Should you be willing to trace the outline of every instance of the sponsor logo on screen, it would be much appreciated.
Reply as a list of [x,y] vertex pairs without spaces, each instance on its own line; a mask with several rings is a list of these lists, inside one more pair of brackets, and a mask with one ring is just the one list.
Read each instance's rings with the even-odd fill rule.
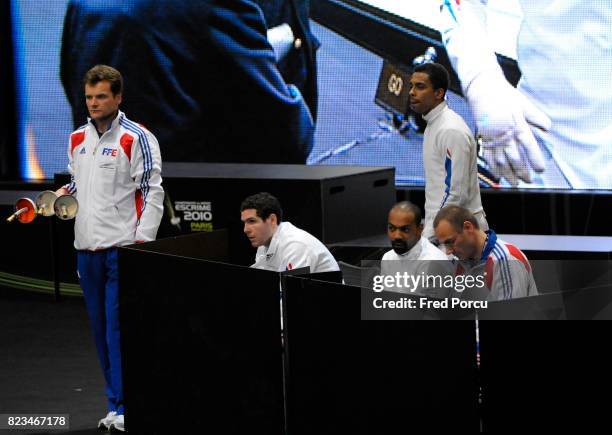
[[182,213],[182,220],[189,223],[189,227],[191,232],[208,231],[213,231],[213,221],[212,204],[208,201],[176,201],[174,204],[176,214],[180,216]]

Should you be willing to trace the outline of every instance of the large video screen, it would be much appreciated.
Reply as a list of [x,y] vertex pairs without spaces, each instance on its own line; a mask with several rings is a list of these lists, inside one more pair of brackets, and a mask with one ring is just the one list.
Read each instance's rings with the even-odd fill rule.
[[[612,36],[609,31],[612,20],[612,3],[605,0],[582,2],[575,0],[425,0],[416,2],[388,0],[345,0],[348,8],[362,8],[365,14],[388,18],[391,26],[407,25],[411,33],[418,33],[420,27],[428,28],[421,39],[429,37],[433,31],[451,59],[464,88],[470,83],[472,91],[467,100],[452,93],[448,96],[449,105],[463,117],[475,133],[489,129],[505,140],[488,142],[503,145],[515,142],[524,159],[525,148],[519,145],[532,135],[544,157],[544,172],[533,175],[531,183],[520,182],[518,187],[568,189],[612,189],[612,88],[607,84],[612,66]],[[398,149],[391,151],[396,153],[399,184],[422,181],[419,167],[403,160],[409,156],[419,160],[420,140],[409,137],[402,143],[403,155]],[[520,77],[516,88],[508,89],[507,84],[483,70],[483,52],[492,52],[518,66]],[[380,161],[380,153],[385,155],[385,146],[378,149],[369,141],[373,159]],[[353,161],[366,163],[368,157],[355,154]],[[510,187],[506,180],[502,178],[498,187]],[[373,14],[372,9],[384,12]]]
[[[464,52],[472,52],[470,44],[478,40],[498,54],[516,62],[522,74],[514,94],[494,80],[477,96],[468,99],[450,91],[447,96],[448,105],[463,117],[475,133],[483,129],[482,118],[473,114],[486,112],[484,119],[504,119],[505,134],[512,135],[518,143],[525,134],[533,135],[545,158],[544,172],[533,175],[531,183],[519,182],[519,188],[580,189],[612,189],[612,92],[609,75],[612,70],[612,35],[609,31],[612,21],[612,6],[608,0],[581,2],[577,0],[555,1],[500,0],[478,1],[434,0],[408,1],[386,0],[346,0],[353,7],[359,4],[382,11],[437,31],[442,42],[450,11],[461,13],[474,10],[483,14],[485,35],[467,35]],[[422,154],[422,131],[412,118],[401,132],[394,125],[390,114],[374,103],[379,76],[385,59],[313,20],[311,30],[321,44],[317,54],[318,78],[318,114],[313,148],[307,159],[307,164],[332,164],[396,166],[396,185],[424,185]],[[17,126],[18,148],[21,162],[20,175],[27,179],[53,178],[53,173],[66,170],[68,135],[80,121],[75,120],[60,79],[60,62],[64,20],[70,0],[11,0],[19,121]],[[531,123],[531,107],[537,110],[536,118],[550,120],[550,127],[544,131]],[[509,182],[501,177],[494,187],[512,188]],[[474,59],[458,56],[460,64],[469,64]],[[104,0],[90,0],[98,7],[104,8]],[[453,3],[444,17],[444,3]],[[461,41],[455,41],[455,49],[461,53]],[[469,71],[478,67],[476,63],[464,69]],[[481,160],[482,167],[486,168],[487,160]],[[461,80],[462,71],[455,71]],[[398,26],[390,20],[389,27]]]

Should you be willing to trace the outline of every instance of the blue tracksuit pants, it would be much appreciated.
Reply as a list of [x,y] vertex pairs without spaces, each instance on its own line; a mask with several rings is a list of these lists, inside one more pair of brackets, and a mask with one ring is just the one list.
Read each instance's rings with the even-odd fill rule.
[[101,251],[77,251],[77,262],[81,288],[82,288],[98,355],[99,361],[105,377],[109,411],[115,411],[119,414],[124,414],[121,363],[119,317],[118,270],[118,254],[117,249],[109,249]]

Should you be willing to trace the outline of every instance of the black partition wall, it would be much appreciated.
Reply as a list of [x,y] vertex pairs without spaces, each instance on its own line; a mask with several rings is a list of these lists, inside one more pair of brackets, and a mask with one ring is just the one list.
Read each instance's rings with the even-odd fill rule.
[[[409,321],[362,321],[360,303],[363,289],[342,285],[339,272],[298,276],[247,268],[219,261],[228,255],[225,231],[179,237],[120,248],[120,313],[123,357],[126,423],[130,433],[206,433],[232,434],[255,433],[323,434],[352,433],[382,434],[449,429],[471,431],[478,429],[475,321],[441,322]],[[281,282],[284,331],[281,335]],[[447,418],[437,418],[442,412]]]
[[[190,241],[177,237],[173,243],[162,241],[120,249],[120,317],[122,338],[124,391],[128,431],[135,433],[204,433],[233,434],[256,433],[279,434],[283,429],[282,366],[280,329],[279,274],[203,259],[158,252],[164,250],[171,251]],[[196,243],[224,244],[219,235],[203,234],[196,237],[212,239]],[[204,248],[201,256],[210,256]]]
[[[496,321],[489,320],[480,322],[482,384],[483,388],[483,428],[486,433],[520,433],[527,429],[534,433],[595,433],[608,426],[610,421],[610,403],[609,394],[612,388],[612,359],[608,344],[612,331],[612,327],[609,321],[538,322]],[[572,303],[566,299],[563,304],[569,319],[572,317]],[[578,293],[574,297],[582,297]]]
[[475,321],[436,322],[418,321],[360,321],[361,293],[370,290],[298,277],[284,277],[284,312],[287,343],[287,421],[289,434],[314,434],[361,433],[365,434],[432,433],[448,430],[469,433],[478,431]]

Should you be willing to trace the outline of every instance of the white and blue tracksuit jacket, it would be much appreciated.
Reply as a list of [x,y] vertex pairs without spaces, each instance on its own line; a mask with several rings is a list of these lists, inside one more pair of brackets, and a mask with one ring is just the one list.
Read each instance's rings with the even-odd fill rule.
[[80,250],[97,250],[144,241],[154,240],[162,217],[164,192],[161,183],[161,156],[157,140],[147,129],[127,119],[124,113],[119,111],[111,126],[103,135],[99,136],[91,120],[71,134],[68,149],[69,164],[68,169],[72,176],[71,183],[65,187],[78,199],[79,207],[75,223],[75,249]]
[[423,234],[426,238],[433,236],[433,221],[438,211],[446,205],[457,205],[466,208],[476,215],[483,230],[488,229],[482,208],[477,170],[477,146],[471,131],[460,116],[448,107],[444,100],[424,116],[427,126],[424,133],[423,148],[423,159],[425,174],[425,226]]
[[537,287],[534,279],[531,265],[523,252],[515,246],[498,238],[494,230],[489,230],[487,242],[479,260],[473,261],[458,261],[456,268],[456,275],[463,275],[482,276],[484,280],[484,286],[480,288],[474,288],[466,291],[462,297],[466,299],[496,301],[538,295]]

